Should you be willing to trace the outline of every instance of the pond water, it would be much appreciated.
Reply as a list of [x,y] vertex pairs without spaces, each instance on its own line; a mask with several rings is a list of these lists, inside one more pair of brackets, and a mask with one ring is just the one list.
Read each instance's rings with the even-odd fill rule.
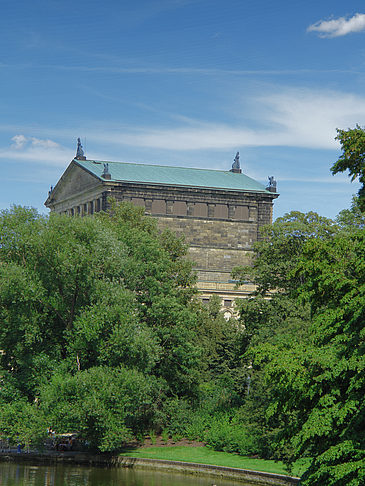
[[142,469],[118,468],[101,468],[84,466],[66,465],[53,465],[49,466],[41,465],[32,465],[28,463],[16,463],[0,462],[0,485],[3,486],[210,486],[214,485],[219,486],[252,486],[252,483],[230,480],[225,480],[211,476],[199,476],[177,473],[169,473],[157,471],[150,471]]

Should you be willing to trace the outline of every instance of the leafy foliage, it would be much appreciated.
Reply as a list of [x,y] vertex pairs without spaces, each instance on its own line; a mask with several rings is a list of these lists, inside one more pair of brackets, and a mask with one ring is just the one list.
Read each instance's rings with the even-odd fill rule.
[[338,215],[336,219],[337,224],[344,230],[349,229],[351,232],[354,228],[365,229],[365,213],[361,211],[360,206],[359,197],[354,196],[352,201],[351,208],[342,210]]
[[[326,222],[312,233],[306,229],[303,235],[295,229],[295,241],[301,244],[288,246],[286,273],[281,271],[285,263],[285,244],[281,247],[281,239],[265,239],[257,249],[258,255],[255,265],[255,274],[259,283],[264,282],[267,275],[271,275],[280,289],[267,301],[259,295],[241,305],[241,319],[250,334],[247,356],[253,360],[253,385],[263,383],[265,400],[261,391],[258,397],[255,388],[247,404],[248,409],[254,405],[261,407],[257,420],[273,443],[270,454],[285,459],[288,463],[306,455],[314,458],[310,467],[302,479],[304,485],[360,485],[364,482],[365,437],[365,416],[363,394],[365,387],[364,377],[365,267],[365,233],[358,216],[342,213],[339,226]],[[285,217],[283,231],[276,227],[274,233],[292,242],[293,233]],[[274,259],[270,259],[269,249],[272,249],[279,262],[279,269],[277,274]],[[309,222],[307,218],[300,216],[297,220]],[[260,289],[268,289],[269,285],[262,285]]]
[[122,367],[114,369],[99,366],[73,375],[54,374],[50,383],[43,387],[40,396],[43,412],[55,427],[62,430],[77,431],[83,439],[88,441],[92,447],[105,451],[116,450],[139,433],[147,429],[152,424],[158,402],[158,396],[161,390],[161,385],[156,378],[147,376],[136,370],[127,369]]
[[43,414],[62,431],[81,428],[90,443],[102,450],[112,450],[144,428],[155,427],[165,397],[195,397],[198,390],[201,356],[196,331],[199,307],[192,305],[194,277],[191,272],[191,263],[185,258],[186,246],[169,232],[160,234],[153,219],[144,217],[141,211],[130,204],[114,205],[111,213],[87,218],[71,218],[54,214],[46,219],[30,209],[15,207],[0,214],[0,347],[1,384],[0,404],[10,400],[16,403],[27,403],[36,414]]
[[337,161],[332,165],[331,169],[333,174],[340,172],[344,172],[348,170],[352,181],[358,178],[362,185],[358,193],[359,199],[359,206],[361,211],[365,211],[365,130],[358,125],[354,129],[342,130],[337,128],[337,135],[336,139],[339,140],[343,152]]
[[301,480],[304,485],[362,485],[365,481],[365,421],[364,400],[365,378],[364,336],[365,308],[365,230],[361,199],[355,198],[351,209],[342,211],[335,221],[310,213],[291,212],[264,229],[263,238],[256,244],[254,266],[235,269],[235,276],[241,282],[249,279],[257,285],[257,291],[249,298],[236,303],[240,319],[224,320],[219,299],[212,299],[206,307],[194,299],[194,279],[184,243],[169,232],[159,233],[153,218],[144,218],[142,211],[129,204],[113,205],[110,213],[82,219],[54,215],[46,219],[30,209],[16,207],[0,214],[0,350],[0,430],[8,437],[25,444],[42,443],[48,425],[61,432],[77,430],[92,447],[101,451],[117,450],[126,442],[145,433],[204,440],[216,449],[285,460],[289,467],[298,458],[311,457],[311,464]]
[[36,446],[42,448],[47,435],[46,429],[47,425],[46,418],[40,409],[32,404],[23,399],[8,403],[2,403],[0,409],[0,429],[3,437],[7,438],[9,442],[24,446],[28,449],[31,446]]
[[254,244],[255,258],[252,267],[239,267],[234,270],[234,275],[242,283],[248,278],[257,285],[257,292],[264,295],[270,292],[282,292],[289,293],[302,283],[300,276],[293,273],[303,247],[308,240],[315,239],[327,239],[336,232],[336,225],[332,220],[320,216],[316,213],[310,212],[305,214],[297,211],[293,211],[274,221],[273,225],[268,225],[262,228],[262,239]]

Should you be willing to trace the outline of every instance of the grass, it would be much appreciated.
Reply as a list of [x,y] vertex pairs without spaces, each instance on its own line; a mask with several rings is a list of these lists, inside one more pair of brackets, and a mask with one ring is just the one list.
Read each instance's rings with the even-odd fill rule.
[[278,461],[251,458],[230,453],[214,451],[206,447],[178,446],[168,446],[164,447],[156,447],[142,448],[120,454],[124,456],[153,459],[172,460],[176,461],[191,462],[213,465],[232,467],[281,474],[292,475],[300,477],[308,466],[308,460],[302,459],[295,463],[291,472],[288,471],[283,463]]

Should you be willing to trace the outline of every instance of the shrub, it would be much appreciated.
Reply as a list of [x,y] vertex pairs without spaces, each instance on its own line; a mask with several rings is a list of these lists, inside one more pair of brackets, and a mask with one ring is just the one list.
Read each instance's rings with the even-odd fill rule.
[[246,427],[238,422],[228,414],[214,415],[210,428],[206,432],[204,437],[207,443],[215,450],[236,453],[243,455],[255,454],[257,450],[254,437],[252,437]]

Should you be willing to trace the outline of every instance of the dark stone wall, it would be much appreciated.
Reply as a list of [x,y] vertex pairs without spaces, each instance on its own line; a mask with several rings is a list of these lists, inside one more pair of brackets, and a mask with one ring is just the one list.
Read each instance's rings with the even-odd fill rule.
[[188,245],[215,248],[240,249],[250,249],[257,238],[257,225],[253,222],[206,219],[166,217],[162,216],[155,216],[158,220],[160,228],[168,228],[177,233],[185,236]]
[[174,187],[160,187],[137,184],[120,184],[110,189],[110,195],[121,201],[130,201],[134,204],[145,208],[145,213],[156,218],[161,229],[167,228],[179,235],[184,237],[190,248],[189,253],[198,274],[199,281],[205,281],[228,282],[231,278],[231,271],[236,266],[250,263],[253,245],[260,237],[260,226],[272,222],[272,202],[276,195],[265,193],[246,193],[231,191]]

